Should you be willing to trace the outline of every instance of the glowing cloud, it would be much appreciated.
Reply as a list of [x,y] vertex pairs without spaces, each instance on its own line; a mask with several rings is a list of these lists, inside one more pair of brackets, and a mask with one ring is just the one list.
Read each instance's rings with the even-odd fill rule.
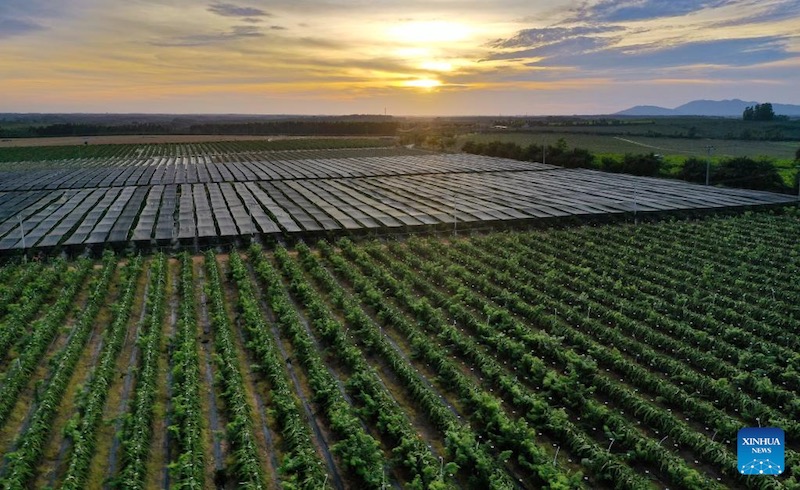
[[422,78],[402,82],[401,86],[427,89],[431,89],[439,87],[442,85],[442,82],[438,80],[429,78]]
[[593,111],[614,111],[636,104],[679,105],[695,98],[763,100],[768,95],[772,102],[800,103],[800,49],[798,0],[710,0],[663,2],[656,0],[614,0],[526,2],[519,0],[478,1],[384,0],[379,2],[214,0],[195,2],[188,0],[73,0],[67,3],[44,0],[0,0],[0,112],[109,112],[330,113],[383,112],[385,106],[396,114],[586,113]]
[[453,64],[449,62],[441,61],[427,60],[429,61],[424,61],[419,65],[421,69],[431,71],[436,71],[447,72],[453,70]]

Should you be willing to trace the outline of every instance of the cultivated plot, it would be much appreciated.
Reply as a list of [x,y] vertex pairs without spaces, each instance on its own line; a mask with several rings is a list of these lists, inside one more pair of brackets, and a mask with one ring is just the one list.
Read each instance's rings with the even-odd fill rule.
[[355,149],[228,153],[151,157],[140,159],[93,159],[84,165],[71,162],[63,167],[48,161],[47,168],[24,169],[23,164],[11,164],[0,176],[0,250],[134,242],[163,244],[230,239],[240,236],[388,230],[412,231],[417,227],[436,227],[498,223],[547,218],[752,206],[790,202],[792,197],[764,192],[698,186],[682,182],[604,173],[582,169],[566,169],[544,164],[464,154],[439,154],[399,148]]

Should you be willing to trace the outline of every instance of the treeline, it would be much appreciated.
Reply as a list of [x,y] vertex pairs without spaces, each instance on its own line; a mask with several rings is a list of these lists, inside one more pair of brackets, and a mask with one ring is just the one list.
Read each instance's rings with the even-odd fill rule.
[[479,143],[468,140],[461,149],[465,152],[475,154],[499,157],[525,161],[540,162],[546,159],[546,163],[569,168],[594,168],[595,156],[587,150],[578,148],[568,149],[565,141],[562,137],[555,146],[550,145],[545,148],[539,145],[533,144],[524,147],[512,142],[493,141],[486,143]]
[[[599,159],[588,150],[578,148],[568,149],[565,141],[561,139],[557,144],[544,146],[533,144],[524,147],[512,142],[493,141],[486,143],[467,141],[461,149],[465,152],[475,154],[526,161],[539,162],[570,168],[583,168],[642,176],[679,178],[690,182],[705,183],[706,175],[707,161],[699,158],[689,158],[677,169],[670,169],[665,165],[662,157],[653,153],[645,154],[626,154],[619,158],[604,156]],[[725,186],[779,192],[793,192],[792,188],[784,182],[774,162],[767,159],[754,160],[748,157],[738,157],[722,160],[721,162],[708,165],[710,183],[714,185],[721,184]]]
[[[756,160],[748,157],[737,157],[723,160],[720,164],[709,166],[710,171],[709,180],[711,184],[720,183],[726,186],[780,192],[791,192],[792,188],[786,185],[779,173],[777,168],[771,160],[763,159]],[[683,180],[699,183],[705,183],[707,160],[693,157],[686,160],[678,172],[677,177]]]
[[776,116],[772,104],[767,102],[763,104],[755,104],[755,106],[747,106],[743,112],[743,120],[748,121],[771,121],[776,118]]
[[75,123],[61,123],[42,126],[36,126],[9,128],[0,131],[0,135],[7,137],[55,137],[78,136],[117,135],[142,134],[166,134],[175,133],[174,128],[168,125],[153,123],[136,123],[120,125],[89,124]]
[[394,136],[397,132],[399,123],[395,121],[326,121],[304,120],[291,120],[287,121],[278,121],[243,123],[217,123],[197,124],[189,127],[189,134],[249,135],[304,135],[339,136],[361,135],[378,136]]
[[85,123],[59,123],[42,126],[19,126],[0,128],[0,137],[47,137],[154,134],[162,135],[173,134],[251,135],[335,136],[395,136],[399,126],[398,121],[352,120],[288,120],[253,122],[230,122],[190,124],[164,123],[99,124]]

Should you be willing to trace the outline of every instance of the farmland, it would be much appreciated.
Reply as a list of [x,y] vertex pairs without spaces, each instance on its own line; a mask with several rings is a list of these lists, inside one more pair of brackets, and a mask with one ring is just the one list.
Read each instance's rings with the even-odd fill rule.
[[11,253],[33,249],[77,253],[111,244],[117,247],[198,247],[210,244],[232,243],[253,235],[279,240],[359,233],[411,232],[521,225],[532,221],[615,216],[636,218],[640,214],[771,205],[792,202],[794,197],[764,192],[699,186],[679,182],[620,175],[474,155],[440,153],[390,146],[379,140],[314,140],[240,141],[153,145],[112,145],[93,147],[94,155],[77,157],[82,147],[9,148],[20,160],[0,163],[0,251]]
[[[800,462],[800,374],[798,256],[796,245],[800,222],[793,208],[776,212],[759,212],[689,221],[573,227],[558,230],[488,233],[467,237],[321,241],[293,246],[235,248],[198,254],[103,255],[96,259],[8,261],[3,265],[0,310],[0,482],[4,488],[146,488],[273,487],[332,488],[679,488],[796,488]],[[740,476],[736,463],[735,433],[741,426],[778,426],[786,431],[786,470],[781,477]]]
[[794,159],[795,153],[800,146],[800,141],[752,141],[733,139],[720,139],[665,137],[652,137],[644,135],[594,134],[557,132],[537,133],[527,133],[502,132],[465,135],[459,138],[464,141],[488,142],[497,140],[514,142],[521,145],[538,144],[555,145],[561,137],[572,147],[585,148],[595,153],[602,154],[647,153],[652,152],[674,157],[708,157],[708,145],[713,147],[712,157],[768,157],[789,163]]
[[[16,159],[0,164],[0,378],[0,488],[510,488],[798,488],[800,364],[797,237],[800,227],[794,197],[465,154],[446,154],[386,145],[384,140],[309,140],[198,142],[94,147],[95,154],[73,156],[80,147],[12,148]],[[736,431],[759,425],[781,427],[786,433],[786,467],[780,477],[742,476],[736,460]]]

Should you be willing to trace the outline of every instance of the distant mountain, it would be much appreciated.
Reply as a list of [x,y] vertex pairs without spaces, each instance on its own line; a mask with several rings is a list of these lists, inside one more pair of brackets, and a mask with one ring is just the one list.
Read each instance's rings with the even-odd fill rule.
[[645,105],[640,105],[628,109],[624,111],[619,112],[613,115],[638,116],[669,116],[676,115],[675,110],[657,106]]
[[[708,116],[731,117],[740,117],[746,107],[753,106],[759,102],[735,99],[718,101],[708,100],[695,100],[672,109],[656,106],[636,106],[613,114],[624,116]],[[772,103],[774,112],[778,115],[800,116],[800,105],[796,105]]]

